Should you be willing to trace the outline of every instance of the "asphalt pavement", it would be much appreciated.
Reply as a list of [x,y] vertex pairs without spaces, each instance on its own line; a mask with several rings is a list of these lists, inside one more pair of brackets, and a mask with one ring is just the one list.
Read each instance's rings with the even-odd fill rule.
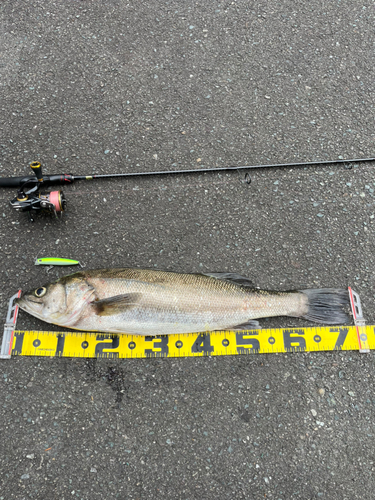
[[[336,1],[160,1],[130,2],[119,0],[4,0],[0,6],[0,176],[29,175],[31,161],[41,161],[45,173],[97,174],[143,172],[374,157],[374,4],[368,0]],[[374,355],[349,351],[217,357],[131,360],[18,357],[1,361],[0,390],[0,500],[193,499],[348,500],[370,498],[374,483]],[[248,170],[250,184],[244,170],[74,182],[64,188],[68,208],[60,219],[44,213],[30,222],[27,214],[14,212],[8,202],[17,194],[13,188],[0,190],[1,317],[5,320],[9,297],[19,289],[29,290],[76,270],[35,266],[35,257],[76,258],[88,268],[136,267],[188,272],[235,272],[249,277],[260,288],[278,290],[352,286],[360,295],[367,324],[375,324],[374,279],[375,162]],[[21,311],[18,324],[20,329],[45,330],[47,325]],[[304,320],[280,318],[260,321],[263,326],[311,326]]]

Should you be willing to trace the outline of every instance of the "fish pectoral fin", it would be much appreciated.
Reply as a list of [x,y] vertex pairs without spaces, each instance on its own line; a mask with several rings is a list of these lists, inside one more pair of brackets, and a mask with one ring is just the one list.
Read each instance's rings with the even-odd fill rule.
[[236,273],[232,273],[226,272],[228,273],[202,273],[206,276],[212,277],[221,280],[252,288],[256,288],[253,282],[248,278]]
[[248,322],[230,327],[230,329],[235,330],[244,330],[261,329],[261,326],[259,322],[255,320],[249,320]]
[[127,294],[119,295],[91,302],[91,306],[95,309],[97,315],[102,316],[108,316],[119,313],[135,306],[139,301],[141,297],[141,293],[129,293]]

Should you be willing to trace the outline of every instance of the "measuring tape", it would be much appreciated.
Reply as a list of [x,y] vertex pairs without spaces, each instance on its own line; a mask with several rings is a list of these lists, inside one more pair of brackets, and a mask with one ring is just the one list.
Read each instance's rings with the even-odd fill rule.
[[16,329],[18,306],[13,304],[14,299],[21,295],[21,290],[10,299],[0,357],[6,359],[16,355],[31,356],[100,358],[194,357],[265,353],[274,353],[346,350],[359,350],[362,354],[375,348],[375,326],[366,326],[363,316],[359,296],[350,287],[348,290],[355,326],[257,329],[245,331],[216,331],[212,332],[148,336],[121,334],[122,335],[74,331],[70,332],[22,331]]

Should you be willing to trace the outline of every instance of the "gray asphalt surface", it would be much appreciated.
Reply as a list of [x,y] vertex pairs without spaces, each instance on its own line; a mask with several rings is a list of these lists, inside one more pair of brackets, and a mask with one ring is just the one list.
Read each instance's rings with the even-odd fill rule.
[[[147,2],[105,1],[4,0],[0,6],[0,116],[1,146],[0,174],[4,176],[29,174],[29,162],[41,161],[46,173],[111,173],[354,158],[374,156],[374,5],[371,1],[191,2],[151,0]],[[348,352],[202,358],[119,360],[16,358],[1,361],[0,392],[0,499],[264,499],[368,499],[374,487],[374,407],[373,355]],[[251,184],[244,183],[244,172],[80,182],[64,189],[69,206],[61,221],[42,215],[32,225],[25,214],[14,213],[8,203],[16,191],[0,191],[1,317],[5,319],[8,300],[19,288],[27,291],[75,269],[46,269],[34,266],[35,256],[75,257],[89,268],[136,266],[188,272],[229,271],[248,275],[259,287],[276,290],[315,287],[352,287],[360,294],[368,324],[374,324],[374,163],[353,165],[251,171]],[[18,327],[26,329],[47,329],[45,324],[21,312]],[[261,321],[266,326],[309,325],[301,320],[274,319]]]

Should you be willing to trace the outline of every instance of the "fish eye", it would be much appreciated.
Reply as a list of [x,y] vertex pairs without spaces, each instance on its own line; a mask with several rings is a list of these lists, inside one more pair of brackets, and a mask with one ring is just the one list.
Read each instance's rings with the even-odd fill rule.
[[35,294],[37,297],[41,297],[45,295],[46,291],[47,291],[45,287],[41,287],[35,290]]

